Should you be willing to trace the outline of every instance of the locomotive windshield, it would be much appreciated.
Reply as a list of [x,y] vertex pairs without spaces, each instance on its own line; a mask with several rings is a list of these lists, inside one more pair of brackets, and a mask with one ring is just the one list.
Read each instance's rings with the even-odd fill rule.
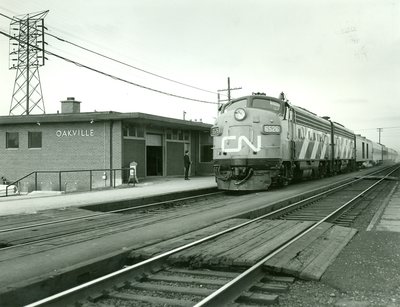
[[259,98],[253,98],[252,103],[252,107],[255,108],[268,110],[277,112],[278,113],[281,109],[281,103],[274,100],[265,99]]
[[233,110],[235,110],[238,108],[243,108],[248,107],[272,111],[278,113],[282,113],[282,106],[281,102],[274,100],[265,98],[251,97],[248,97],[236,100],[235,100],[228,103],[223,106],[222,113]]
[[230,103],[229,103],[224,107],[223,112],[229,111],[230,110],[234,110],[240,107],[246,107],[247,105],[247,99],[245,98],[246,99],[242,99],[234,101],[233,101]]

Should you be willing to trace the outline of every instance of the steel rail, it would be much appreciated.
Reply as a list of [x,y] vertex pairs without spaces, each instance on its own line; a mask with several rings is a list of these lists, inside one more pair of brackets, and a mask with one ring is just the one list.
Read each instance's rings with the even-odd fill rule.
[[170,203],[189,200],[207,196],[210,196],[223,193],[219,191],[215,192],[198,195],[163,201],[142,205],[126,208],[107,211],[85,215],[77,217],[67,218],[58,220],[39,223],[27,225],[11,228],[4,229],[0,229],[0,233],[2,233],[20,230],[39,227],[51,225],[56,224],[66,223],[67,222],[80,220],[89,218],[100,217],[104,217],[108,213],[122,213],[128,211],[133,211],[142,209],[146,209],[162,205],[166,203]]
[[[120,209],[113,210],[90,214],[82,216],[63,219],[59,220],[33,224],[10,228],[4,229],[0,229],[0,233],[2,233],[20,230],[50,225],[62,223],[90,218],[97,217],[103,217],[107,213],[123,213],[123,212],[136,210],[145,209],[158,206],[163,204],[167,202],[175,202],[189,200],[199,198],[199,197],[210,196],[218,194],[222,194],[224,192],[218,191],[216,192],[208,193],[199,195],[181,198],[166,201],[162,201],[149,204]],[[362,180],[372,174],[378,173],[384,171],[385,170],[378,170],[371,173],[367,175],[361,177],[351,182],[357,182],[357,180]],[[328,188],[330,185],[324,186]],[[346,179],[342,181],[347,181]]]
[[[46,238],[34,239],[23,243],[15,244],[9,246],[1,247],[0,251],[10,250],[24,246],[29,246],[29,245],[47,242],[55,239],[56,238],[60,238],[67,237],[78,234],[82,234],[92,230],[93,229],[79,229],[67,233],[63,233],[63,235],[57,233],[51,236],[45,237]],[[7,231],[15,231],[27,229],[37,227],[50,225],[55,224],[61,224],[67,222],[95,217],[103,217],[108,216],[103,213],[97,213],[93,215],[87,215],[79,217],[65,219],[61,220],[42,223],[33,225],[29,225],[8,229]],[[149,208],[164,204],[170,202],[174,202],[188,200],[193,199],[199,197],[209,196],[215,194],[219,194],[223,192],[214,192],[205,194],[172,200],[144,205],[135,207],[115,210],[106,212],[107,213],[118,213],[122,211],[126,211],[133,210]],[[116,225],[120,226],[123,225],[128,225],[135,220],[134,218],[131,220],[127,219],[122,221],[117,220],[108,222],[107,224],[97,225],[97,229],[107,229],[112,227]],[[1,233],[6,231],[0,231]]]
[[195,305],[193,307],[214,306],[223,306],[227,304],[227,302],[236,298],[237,294],[245,290],[249,280],[254,280],[257,276],[262,275],[262,266],[267,261],[310,232],[320,225],[336,215],[367,192],[383,181],[387,177],[400,168],[398,167],[389,173],[353,198],[325,217],[300,233],[295,237],[288,241],[247,270],[241,274]]
[[[29,304],[25,307],[50,306],[59,306],[60,301],[68,300],[71,304],[75,300],[82,299],[82,296],[88,296],[98,288],[102,292],[107,285],[111,287],[116,283],[123,281],[129,273],[134,274],[137,276],[155,267],[162,265],[166,258],[174,254],[218,237],[222,235],[243,227],[247,225],[268,217],[287,208],[281,208],[227,229],[195,241],[176,248],[135,264],[85,283],[50,296]],[[218,306],[226,304],[227,297],[237,296],[238,292],[237,285],[247,286],[249,280],[254,280],[255,277],[262,274],[261,267],[263,263],[277,254],[291,244],[299,239],[325,221],[332,215],[346,207],[353,199],[320,221],[310,227],[304,231],[297,237],[285,243],[269,255],[261,260],[252,267],[239,275],[212,294],[195,305],[196,307],[205,306]],[[367,176],[363,176],[352,181],[297,202],[288,206],[291,207],[327,194],[366,178]],[[394,170],[373,185],[378,184],[391,174]],[[365,194],[364,190],[360,195]]]
[[[205,196],[210,196],[224,193],[219,191],[217,192],[207,193],[205,194],[181,198],[173,200],[158,202],[144,205],[98,213],[65,219],[34,224],[0,230],[0,233],[8,232],[32,228],[58,224],[95,217],[104,217],[106,213],[118,213],[143,209],[154,207],[156,207],[165,203],[182,201],[194,199]],[[362,180],[372,175],[386,170],[386,168],[383,170],[377,170],[354,180],[348,181],[348,179],[342,180],[346,183],[333,188],[329,188],[333,185],[325,185],[322,189],[326,188],[328,190],[304,199],[259,217],[259,219],[268,217],[272,217],[276,215],[280,215],[286,211],[290,211],[294,207],[299,206],[304,203],[323,197],[329,193],[333,193],[337,190]],[[55,239],[54,237],[49,237],[42,239],[4,247],[0,250],[8,250],[23,246],[29,245],[33,243],[40,243]],[[85,232],[83,231],[68,233],[70,235]],[[109,224],[104,227],[113,226]],[[258,219],[253,220],[257,221]]]

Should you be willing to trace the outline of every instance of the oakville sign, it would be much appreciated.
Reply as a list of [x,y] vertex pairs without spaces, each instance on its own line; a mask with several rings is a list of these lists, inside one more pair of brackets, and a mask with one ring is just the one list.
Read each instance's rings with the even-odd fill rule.
[[74,136],[81,137],[93,137],[94,135],[94,129],[74,129],[72,130],[57,130],[56,132],[56,136],[59,137],[76,137]]

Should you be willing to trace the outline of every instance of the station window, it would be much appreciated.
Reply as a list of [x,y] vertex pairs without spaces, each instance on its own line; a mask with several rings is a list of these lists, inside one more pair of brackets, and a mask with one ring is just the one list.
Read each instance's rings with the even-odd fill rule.
[[173,131],[172,129],[172,138],[173,140],[177,140],[178,138],[178,130],[174,129]]
[[144,128],[141,126],[136,125],[132,124],[128,124],[123,127],[123,135],[126,137],[138,137],[143,138],[144,136]]
[[185,130],[174,129],[172,130],[167,130],[166,133],[166,139],[170,140],[189,141],[189,135],[190,135],[189,131]]
[[6,132],[6,148],[19,148],[19,133],[17,132]]
[[189,131],[183,131],[184,140],[187,141],[189,140]]
[[137,128],[136,126],[136,136],[139,137],[144,137],[144,128],[142,126],[138,126]]
[[42,148],[42,132],[28,132],[28,148]]
[[183,134],[182,130],[178,130],[178,140],[183,140]]
[[212,153],[212,138],[208,132],[201,132],[200,135],[200,162],[211,162],[213,158]]

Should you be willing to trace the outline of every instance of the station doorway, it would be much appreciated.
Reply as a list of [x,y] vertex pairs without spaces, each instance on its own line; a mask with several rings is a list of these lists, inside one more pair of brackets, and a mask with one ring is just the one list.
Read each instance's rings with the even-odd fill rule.
[[162,139],[162,135],[154,134],[146,134],[146,176],[163,176],[163,154]]

